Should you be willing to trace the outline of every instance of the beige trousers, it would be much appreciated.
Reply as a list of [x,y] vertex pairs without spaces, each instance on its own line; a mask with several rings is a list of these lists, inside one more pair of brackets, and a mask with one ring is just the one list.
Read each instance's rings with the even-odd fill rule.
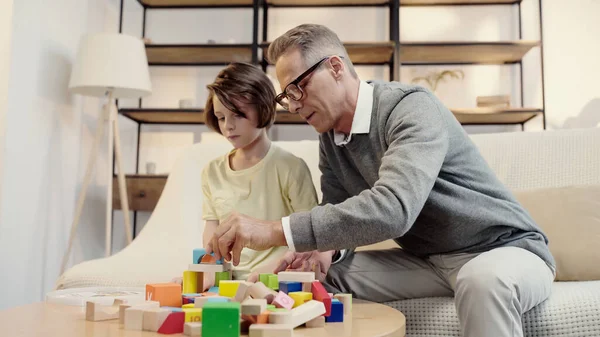
[[512,247],[504,247],[478,254],[437,255],[424,259],[411,255],[399,248],[377,251],[367,251],[357,252],[340,263],[332,266],[327,275],[326,286],[329,292],[338,292],[351,293],[357,298],[378,302],[383,302],[415,298],[443,296],[454,297],[462,335],[468,337],[495,336],[493,337],[523,336],[522,315],[548,298],[555,275],[545,262],[536,255],[524,249]]

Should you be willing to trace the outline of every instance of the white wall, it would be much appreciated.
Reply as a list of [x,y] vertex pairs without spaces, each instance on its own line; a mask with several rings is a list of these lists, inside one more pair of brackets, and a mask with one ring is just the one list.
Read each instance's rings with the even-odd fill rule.
[[[63,254],[66,248],[72,218],[95,128],[100,102],[96,99],[74,97],[66,92],[72,64],[80,38],[86,32],[118,29],[115,3],[104,0],[21,0],[14,2],[14,14],[12,18],[12,46],[10,50],[10,75],[7,104],[4,163],[1,188],[0,239],[0,264],[2,272],[0,279],[0,309],[40,300],[47,291],[51,290],[58,275]],[[88,194],[72,256],[71,264],[104,256],[104,213],[107,166],[106,145],[101,146],[98,158],[99,168],[95,173]],[[0,10],[0,29],[4,35],[4,10]],[[6,75],[0,71],[0,83],[6,80]],[[4,40],[0,37],[0,50],[4,50]],[[3,55],[0,66],[6,59]]]
[[[13,5],[13,0],[6,0],[0,3],[0,191],[2,188],[2,181],[4,150],[5,126],[5,117],[7,109],[8,97],[8,85],[10,69],[10,53],[12,25]],[[0,208],[1,206],[2,195],[0,194]],[[3,211],[0,209],[0,213]]]

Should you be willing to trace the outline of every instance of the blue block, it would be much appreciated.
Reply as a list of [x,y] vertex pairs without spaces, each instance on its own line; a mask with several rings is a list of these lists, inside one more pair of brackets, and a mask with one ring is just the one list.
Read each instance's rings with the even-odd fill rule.
[[208,302],[212,302],[221,303],[227,302],[231,301],[227,298],[221,297],[210,297],[205,301]]
[[302,284],[301,282],[287,281],[280,281],[279,284],[279,290],[287,294],[291,292],[301,292],[302,290]]
[[206,250],[203,248],[197,248],[193,250],[193,264],[199,264],[201,259],[204,254],[205,256]]
[[[206,253],[206,250],[203,248],[197,248],[193,250],[193,264],[200,264],[200,262],[202,258]],[[223,261],[223,259],[220,259],[216,261],[216,264],[221,265],[222,265]],[[214,252],[210,254],[210,255],[214,256]]]
[[325,316],[325,320],[327,323],[338,322],[343,322],[344,314],[343,304],[339,300],[334,298],[331,303],[331,313],[329,317]]
[[211,287],[208,291],[208,292],[217,293],[218,295],[219,291],[219,287]]
[[160,308],[171,310],[169,311],[173,312],[181,312],[183,311],[182,308],[178,307],[172,307],[164,306]]

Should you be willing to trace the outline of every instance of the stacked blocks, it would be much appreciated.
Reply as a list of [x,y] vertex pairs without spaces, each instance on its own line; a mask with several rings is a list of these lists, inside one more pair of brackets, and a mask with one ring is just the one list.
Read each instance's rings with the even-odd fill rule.
[[[189,336],[220,337],[238,337],[243,333],[248,333],[250,337],[279,336],[293,336],[295,328],[320,328],[326,325],[344,321],[344,315],[351,314],[352,302],[352,294],[328,294],[322,284],[315,278],[314,273],[287,271],[276,274],[259,274],[259,282],[254,283],[243,281],[231,280],[231,264],[226,262],[221,264],[202,249],[194,249],[193,254],[193,262],[184,273],[183,286],[176,283],[146,284],[146,303],[131,305],[118,300],[111,306],[102,307],[95,303],[89,302],[86,307],[86,318],[91,321],[118,319],[125,330],[152,331],[162,334],[184,333]],[[205,273],[220,273],[218,286],[212,287],[208,292],[202,292]]]

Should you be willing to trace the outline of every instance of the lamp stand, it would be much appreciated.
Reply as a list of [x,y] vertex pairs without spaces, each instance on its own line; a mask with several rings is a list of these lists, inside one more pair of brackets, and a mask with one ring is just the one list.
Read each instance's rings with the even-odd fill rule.
[[109,152],[108,150],[109,160],[107,193],[106,233],[106,256],[109,256],[111,252],[112,220],[112,161],[113,139],[115,144],[114,148],[118,173],[118,182],[120,194],[121,204],[125,219],[125,228],[128,244],[132,243],[132,237],[128,203],[125,181],[122,166],[120,140],[117,117],[112,108],[113,100],[113,95],[112,90],[107,91],[108,99],[105,105],[103,113],[98,119],[96,131],[94,139],[90,153],[81,191],[79,195],[74,218],[71,227],[70,235],[66,252],[64,253],[60,274],[63,274],[66,268],[72,247],[75,235],[77,231],[87,192],[90,183],[98,152],[98,147],[104,135],[104,125],[108,120],[109,128]]

